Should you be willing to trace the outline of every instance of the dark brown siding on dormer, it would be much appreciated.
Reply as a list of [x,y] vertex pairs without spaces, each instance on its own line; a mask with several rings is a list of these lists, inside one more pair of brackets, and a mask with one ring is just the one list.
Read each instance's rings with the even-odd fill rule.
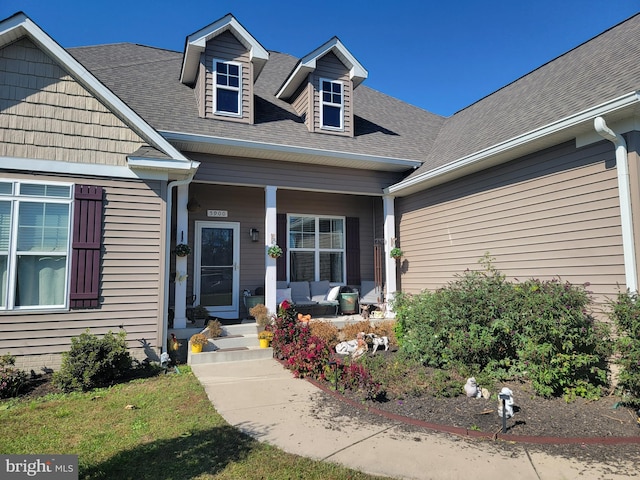
[[[353,136],[352,82],[349,78],[349,72],[345,65],[331,52],[318,59],[313,77],[314,94],[313,123],[315,132],[337,135]],[[325,78],[331,80],[338,80],[343,82],[344,106],[344,131],[328,130],[322,130],[320,122],[320,112],[321,104],[319,95],[320,89],[319,78]]]
[[[205,98],[205,117],[247,123],[253,123],[253,107],[252,103],[253,99],[252,65],[249,59],[249,53],[246,49],[236,38],[233,34],[227,31],[221,34],[208,42],[204,55],[204,62],[206,73]],[[213,70],[213,59],[218,59],[237,62],[242,64],[242,117],[234,117],[219,115],[215,115],[213,111],[213,88],[214,82],[212,68]]]

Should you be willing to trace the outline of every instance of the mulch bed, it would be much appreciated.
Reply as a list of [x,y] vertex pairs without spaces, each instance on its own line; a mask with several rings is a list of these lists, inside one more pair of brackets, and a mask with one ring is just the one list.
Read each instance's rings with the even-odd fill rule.
[[[455,434],[473,441],[493,442],[497,447],[506,449],[525,446],[529,450],[601,463],[636,462],[640,451],[640,427],[635,409],[622,405],[622,399],[613,395],[607,396],[594,402],[579,398],[569,404],[562,398],[545,399],[535,395],[530,384],[523,382],[505,382],[499,386],[512,389],[514,401],[514,416],[506,421],[506,433],[502,433],[502,418],[498,416],[498,404],[496,399],[470,398],[463,394],[457,397],[445,398],[426,396],[386,399],[382,401],[363,400],[362,395],[355,392],[336,393],[329,382],[315,383],[323,390],[316,398],[316,411],[330,418],[360,416],[364,415],[372,421],[393,421],[409,429],[425,429]],[[391,357],[394,353],[390,351],[377,353]]]

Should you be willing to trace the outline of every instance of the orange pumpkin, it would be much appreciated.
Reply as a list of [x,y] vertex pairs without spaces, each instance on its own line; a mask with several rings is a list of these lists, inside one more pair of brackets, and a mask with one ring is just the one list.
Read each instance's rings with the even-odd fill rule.
[[310,314],[304,315],[300,313],[298,313],[297,317],[300,322],[304,322],[305,323],[309,322],[311,318],[311,316]]

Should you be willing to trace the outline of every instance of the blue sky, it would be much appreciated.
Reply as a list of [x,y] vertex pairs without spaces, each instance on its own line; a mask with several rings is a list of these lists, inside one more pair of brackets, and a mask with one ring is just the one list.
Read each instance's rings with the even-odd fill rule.
[[0,0],[0,18],[5,18],[18,11],[23,11],[63,47],[129,42],[182,51],[186,36],[231,12],[265,48],[302,57],[335,35],[370,73],[365,85],[435,113],[448,116],[465,107],[640,11],[640,0],[503,0],[435,2],[428,0],[345,0],[338,2],[249,0],[109,0]]

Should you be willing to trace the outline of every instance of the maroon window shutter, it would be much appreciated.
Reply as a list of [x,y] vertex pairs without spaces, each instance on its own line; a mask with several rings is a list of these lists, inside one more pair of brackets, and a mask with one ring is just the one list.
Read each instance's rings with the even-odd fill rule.
[[98,308],[99,294],[101,244],[103,208],[103,187],[84,185],[76,185],[74,192],[74,220],[72,242],[70,299],[70,308]]
[[346,281],[347,285],[360,285],[361,281],[360,268],[360,247],[359,224],[359,217],[346,217]]
[[276,232],[277,244],[283,249],[283,253],[276,261],[277,281],[286,281],[287,279],[286,265],[287,249],[287,244],[288,244],[286,236],[287,228],[287,218],[286,214],[276,214]]

